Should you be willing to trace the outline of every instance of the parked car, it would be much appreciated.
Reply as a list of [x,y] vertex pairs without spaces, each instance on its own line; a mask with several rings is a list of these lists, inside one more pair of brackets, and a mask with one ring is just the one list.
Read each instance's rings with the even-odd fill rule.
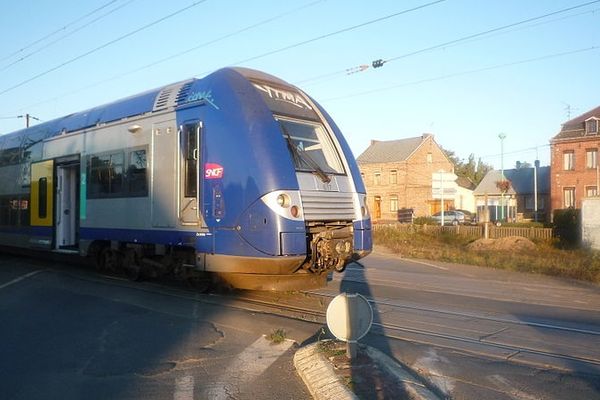
[[460,209],[454,210],[456,211],[461,212],[465,215],[465,219],[464,223],[467,224],[476,225],[478,221],[477,222],[477,217],[476,213],[473,213],[469,211]]
[[[465,213],[461,211],[455,210],[450,210],[448,211],[444,211],[444,215],[443,219],[444,221],[444,225],[449,225],[468,224],[471,220],[470,216],[467,217]],[[437,212],[431,217],[435,220],[437,224],[441,224],[442,220],[442,212]]]

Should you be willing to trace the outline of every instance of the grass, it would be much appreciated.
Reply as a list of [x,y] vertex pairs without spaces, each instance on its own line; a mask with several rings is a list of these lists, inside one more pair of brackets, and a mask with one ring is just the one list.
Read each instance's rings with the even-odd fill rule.
[[279,328],[274,330],[273,330],[270,335],[267,336],[267,339],[271,341],[271,342],[275,344],[279,344],[285,341],[287,335],[284,329]]
[[474,239],[451,233],[436,234],[423,232],[403,232],[390,227],[383,227],[374,231],[373,235],[375,244],[384,246],[405,257],[475,265],[488,267],[558,276],[592,282],[600,284],[600,252],[587,249],[567,250],[557,248],[554,243],[542,241],[536,242],[537,250],[519,253],[510,248],[505,251],[470,251],[465,247]]
[[327,357],[336,357],[341,356],[346,354],[346,349],[345,344],[337,341],[331,340],[323,341],[318,342],[317,348],[319,352],[323,354]]

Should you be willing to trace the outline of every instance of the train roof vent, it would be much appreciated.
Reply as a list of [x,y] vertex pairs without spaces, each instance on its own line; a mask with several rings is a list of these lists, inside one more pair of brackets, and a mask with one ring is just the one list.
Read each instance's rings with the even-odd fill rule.
[[166,87],[161,90],[157,96],[153,108],[153,112],[160,111],[165,109],[174,107],[180,102],[182,90],[187,87],[186,93],[187,92],[193,81],[184,81]]
[[193,82],[194,84],[194,79],[184,83],[180,88],[175,101],[176,101],[176,105],[180,105],[184,100],[186,100],[190,92]]

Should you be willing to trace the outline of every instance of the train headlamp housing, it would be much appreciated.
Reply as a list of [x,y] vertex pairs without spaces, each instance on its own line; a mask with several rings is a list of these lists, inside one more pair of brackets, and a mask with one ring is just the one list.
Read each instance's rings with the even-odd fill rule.
[[356,193],[354,201],[355,207],[356,220],[366,220],[370,218],[369,209],[367,203],[367,198],[365,194]]
[[287,191],[275,191],[262,196],[261,200],[275,213],[287,219],[298,221],[303,221],[303,210],[299,191],[293,191],[289,190]]

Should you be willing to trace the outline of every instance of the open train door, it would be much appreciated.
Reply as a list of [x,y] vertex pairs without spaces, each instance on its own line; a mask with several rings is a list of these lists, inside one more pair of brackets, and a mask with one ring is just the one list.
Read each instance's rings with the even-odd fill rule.
[[80,186],[79,182],[80,162],[78,156],[74,156],[55,160],[55,175],[56,179],[55,190],[55,250],[67,250],[77,251],[78,247],[79,233],[79,194]]

